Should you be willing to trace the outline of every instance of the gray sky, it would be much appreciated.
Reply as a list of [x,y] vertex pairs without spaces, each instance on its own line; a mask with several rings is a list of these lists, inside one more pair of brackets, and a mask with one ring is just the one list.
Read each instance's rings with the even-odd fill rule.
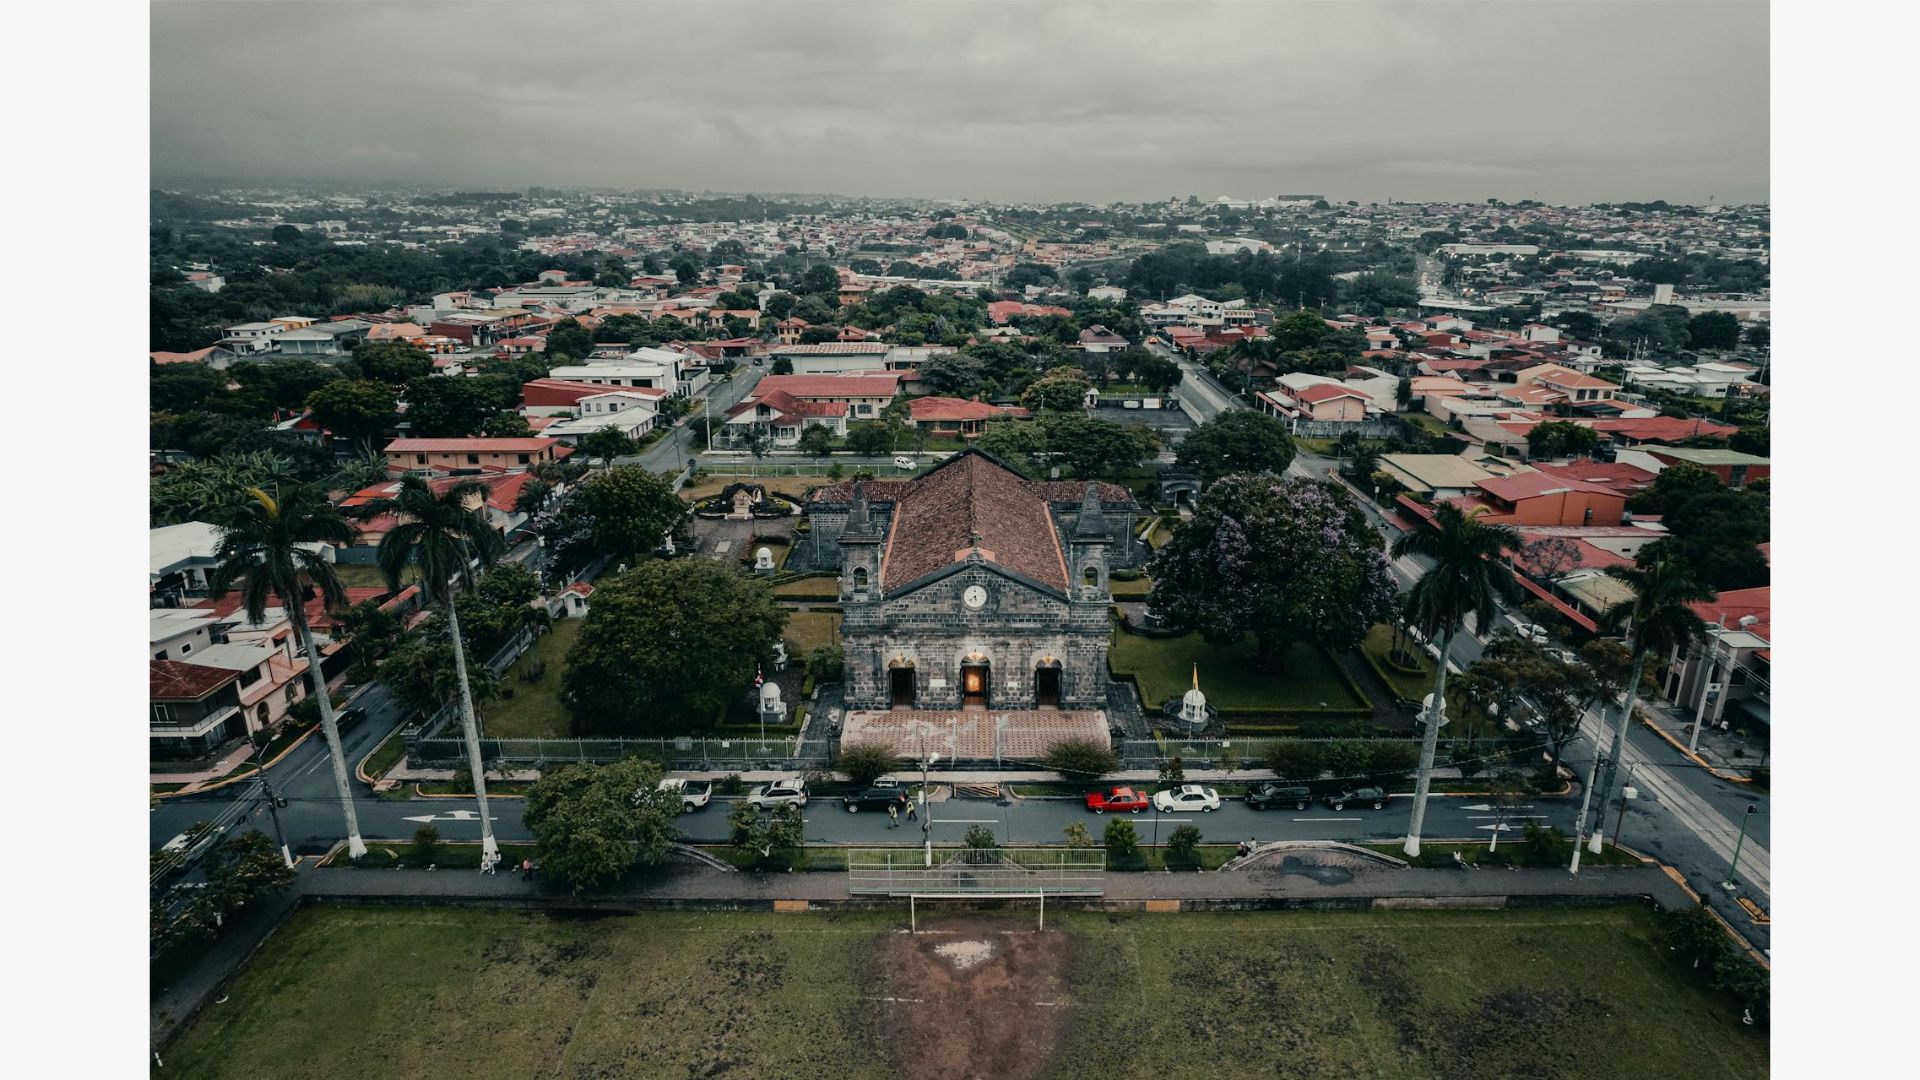
[[1319,193],[1336,198],[1763,201],[1768,192],[1768,9],[1764,3],[1601,2],[1557,3],[673,3],[156,3],[152,10],[152,164],[156,181],[204,176],[314,177],[481,188],[578,185],[1065,201]]

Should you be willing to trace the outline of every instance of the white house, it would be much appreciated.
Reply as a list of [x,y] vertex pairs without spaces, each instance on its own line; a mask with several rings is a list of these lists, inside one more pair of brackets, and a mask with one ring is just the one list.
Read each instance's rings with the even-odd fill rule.
[[557,439],[569,446],[576,446],[587,434],[611,426],[619,429],[630,438],[637,438],[651,430],[658,423],[658,400],[653,395],[632,391],[618,390],[580,398],[576,404],[576,415],[547,425],[539,433],[544,437]]

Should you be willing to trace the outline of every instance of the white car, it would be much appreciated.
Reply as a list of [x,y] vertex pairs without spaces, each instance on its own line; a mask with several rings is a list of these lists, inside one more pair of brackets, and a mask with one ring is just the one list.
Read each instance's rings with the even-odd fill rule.
[[1190,811],[1211,812],[1221,806],[1221,798],[1215,790],[1197,785],[1182,785],[1181,787],[1160,791],[1153,796],[1153,807],[1159,812]]
[[691,780],[679,778],[666,778],[659,783],[659,791],[675,793],[681,797],[684,812],[691,812],[705,807],[710,804],[712,793],[712,782],[704,780]]
[[894,459],[894,464],[896,468],[910,471],[918,468],[918,464],[913,458],[906,456],[896,456]]
[[781,805],[805,806],[808,796],[804,781],[798,778],[778,780],[755,787],[746,799],[747,804],[756,808],[768,808]]

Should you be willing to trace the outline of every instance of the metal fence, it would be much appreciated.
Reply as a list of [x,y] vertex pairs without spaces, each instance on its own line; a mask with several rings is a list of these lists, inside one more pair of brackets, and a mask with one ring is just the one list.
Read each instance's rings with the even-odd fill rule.
[[[832,740],[791,737],[747,738],[686,738],[514,739],[481,738],[481,756],[486,762],[534,766],[617,761],[636,756],[658,761],[673,769],[712,771],[777,771],[798,772],[825,766],[832,751]],[[465,761],[465,744],[461,738],[450,736],[419,737],[409,742],[408,757],[417,768]]]
[[1099,896],[1103,891],[1106,860],[1104,851],[1080,849],[1010,849],[935,851],[935,865],[927,867],[925,853],[918,849],[851,850],[848,854],[849,892],[854,895],[918,896],[969,896],[996,894]]

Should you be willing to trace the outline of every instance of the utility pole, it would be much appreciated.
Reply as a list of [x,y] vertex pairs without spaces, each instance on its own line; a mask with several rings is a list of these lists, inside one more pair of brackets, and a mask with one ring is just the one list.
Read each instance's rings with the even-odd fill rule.
[[257,773],[283,859],[287,868],[292,869],[295,865],[279,821],[277,813],[279,798],[268,783],[264,757],[268,743],[263,742],[256,753],[257,763]]
[[1756,813],[1757,805],[1749,803],[1743,815],[1741,828],[1732,857],[1727,878],[1722,887],[1731,892],[1736,889],[1735,878],[1738,862],[1751,818]]
[[1631,783],[1633,771],[1637,763],[1629,763],[1626,780],[1622,787],[1620,796],[1619,809],[1612,841],[1613,848],[1617,849],[1619,838],[1624,822],[1624,818],[1627,802],[1633,797]]

